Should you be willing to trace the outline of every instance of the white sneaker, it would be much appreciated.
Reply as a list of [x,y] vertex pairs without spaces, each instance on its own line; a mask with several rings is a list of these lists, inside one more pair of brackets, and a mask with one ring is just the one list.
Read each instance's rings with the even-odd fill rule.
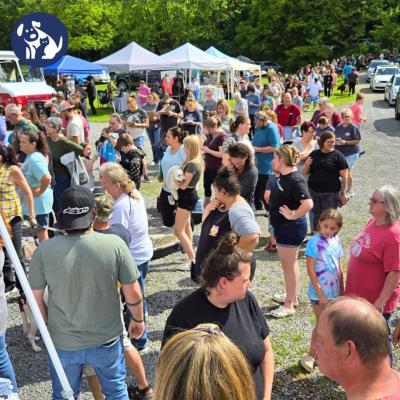
[[282,306],[279,306],[278,308],[271,311],[271,316],[275,317],[276,318],[285,318],[291,316],[292,316],[297,312],[293,309],[288,309]]
[[300,364],[306,371],[311,373],[314,369],[315,368],[316,360],[311,356],[307,354],[305,354],[300,360],[299,362]]
[[[286,299],[286,293],[281,294],[277,293],[275,293],[272,298],[272,300],[280,304],[284,304]],[[296,307],[298,306],[298,302],[297,301],[294,303],[294,307]]]

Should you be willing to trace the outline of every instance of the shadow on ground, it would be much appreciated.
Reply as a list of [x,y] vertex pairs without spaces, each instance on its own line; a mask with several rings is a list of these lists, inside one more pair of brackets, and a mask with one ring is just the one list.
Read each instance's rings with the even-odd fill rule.
[[383,100],[374,100],[372,104],[374,108],[383,109],[388,109],[389,107],[389,106],[386,101],[382,99]]
[[389,118],[377,120],[374,121],[374,127],[376,130],[385,134],[392,137],[400,137],[400,122],[395,119],[394,116],[394,111],[393,113],[393,118]]

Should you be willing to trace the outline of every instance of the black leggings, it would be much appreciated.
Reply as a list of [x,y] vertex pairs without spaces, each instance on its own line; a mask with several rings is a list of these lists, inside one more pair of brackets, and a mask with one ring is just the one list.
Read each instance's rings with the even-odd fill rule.
[[264,195],[266,187],[269,177],[269,175],[258,174],[258,178],[255,190],[254,199],[254,203],[256,210],[262,210],[264,207],[266,211],[267,209],[268,211],[268,205],[264,199]]
[[204,179],[203,183],[204,189],[204,196],[210,198],[212,194],[212,185],[214,181],[218,171],[218,169],[214,169],[208,168],[206,167],[204,171]]

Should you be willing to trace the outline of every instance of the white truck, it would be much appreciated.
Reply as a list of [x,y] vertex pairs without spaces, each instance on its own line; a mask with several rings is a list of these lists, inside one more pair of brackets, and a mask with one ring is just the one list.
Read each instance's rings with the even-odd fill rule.
[[0,51],[0,105],[4,106],[13,103],[24,107],[31,103],[35,103],[36,107],[41,109],[46,101],[50,101],[55,91],[52,87],[46,84],[42,69],[24,64],[20,63],[17,57],[13,51]]

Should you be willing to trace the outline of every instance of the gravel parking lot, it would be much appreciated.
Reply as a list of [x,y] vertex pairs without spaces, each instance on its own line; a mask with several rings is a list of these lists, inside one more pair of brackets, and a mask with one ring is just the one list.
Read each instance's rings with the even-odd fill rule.
[[[271,331],[271,337],[276,359],[276,373],[272,399],[329,399],[336,400],[345,398],[343,391],[318,372],[307,375],[298,367],[298,360],[308,347],[314,320],[306,295],[308,281],[303,254],[301,252],[301,282],[300,303],[296,315],[284,320],[270,319],[268,315],[274,304],[270,297],[283,289],[283,277],[277,255],[268,253],[262,249],[266,243],[267,219],[260,214],[257,218],[262,230],[262,236],[259,248],[256,252],[257,270],[252,289],[268,321]],[[394,111],[383,100],[383,92],[373,93],[363,84],[361,91],[367,95],[364,109],[369,118],[362,130],[362,146],[367,152],[359,160],[354,170],[354,190],[356,195],[343,210],[344,218],[344,226],[340,235],[347,255],[351,240],[368,220],[368,199],[373,190],[386,183],[399,187],[399,174],[400,123],[394,119]],[[176,271],[176,254],[152,262],[147,279],[147,299],[149,307],[148,327],[150,340],[149,351],[143,357],[150,382],[154,381],[154,371],[165,321],[171,309],[176,302],[195,288],[187,273]],[[51,399],[51,389],[45,348],[40,354],[33,352],[23,334],[16,298],[11,298],[9,306],[9,328],[7,332],[8,347],[16,372],[22,400],[44,400]],[[146,197],[150,225],[156,227],[161,225],[155,210],[155,197]],[[81,399],[92,399],[84,381],[82,389]],[[101,127],[96,125],[94,129],[98,134]],[[400,366],[396,352],[396,367]],[[200,232],[197,226],[195,236]]]

